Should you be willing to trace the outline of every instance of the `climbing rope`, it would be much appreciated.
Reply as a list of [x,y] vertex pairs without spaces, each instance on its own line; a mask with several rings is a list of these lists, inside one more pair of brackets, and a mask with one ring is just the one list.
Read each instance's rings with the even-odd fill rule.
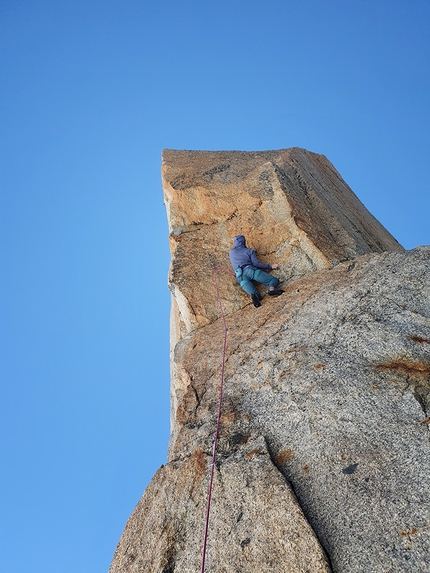
[[225,364],[227,337],[228,330],[219,291],[217,276],[217,270],[219,270],[234,275],[234,273],[221,267],[213,265],[213,279],[219,306],[223,323],[224,335],[223,344],[222,361],[221,376],[219,396],[218,410],[216,428],[213,440],[212,460],[210,465],[211,469],[210,475],[206,513],[204,537],[203,543],[201,569],[201,573],[204,573],[205,568],[206,552],[208,536],[209,517],[213,485],[213,481],[216,456],[216,450],[220,425],[223,391],[225,368]]

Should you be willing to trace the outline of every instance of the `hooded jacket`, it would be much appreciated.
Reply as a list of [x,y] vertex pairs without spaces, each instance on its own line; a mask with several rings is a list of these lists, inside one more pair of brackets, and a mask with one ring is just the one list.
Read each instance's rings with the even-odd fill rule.
[[243,235],[234,236],[234,248],[231,249],[229,253],[230,261],[235,272],[238,267],[244,268],[248,266],[263,270],[267,270],[272,269],[272,266],[267,264],[261,263],[258,259],[254,250],[246,247],[246,241]]

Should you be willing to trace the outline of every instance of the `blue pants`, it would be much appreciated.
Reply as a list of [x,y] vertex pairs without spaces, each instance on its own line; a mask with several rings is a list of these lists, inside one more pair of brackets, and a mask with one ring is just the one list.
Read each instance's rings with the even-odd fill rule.
[[279,280],[276,278],[261,270],[250,267],[246,267],[243,271],[239,284],[244,291],[251,296],[257,292],[257,289],[251,281],[255,281],[259,283],[267,285],[268,287],[272,287],[272,286],[276,288],[279,284]]

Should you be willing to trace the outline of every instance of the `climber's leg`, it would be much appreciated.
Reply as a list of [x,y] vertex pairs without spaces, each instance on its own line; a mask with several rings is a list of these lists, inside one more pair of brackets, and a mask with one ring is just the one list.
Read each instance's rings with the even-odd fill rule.
[[279,279],[261,270],[257,269],[254,273],[254,280],[269,287],[276,288],[279,284]]
[[249,280],[242,280],[240,283],[241,288],[248,294],[251,296],[256,293],[258,292],[256,288],[253,283]]

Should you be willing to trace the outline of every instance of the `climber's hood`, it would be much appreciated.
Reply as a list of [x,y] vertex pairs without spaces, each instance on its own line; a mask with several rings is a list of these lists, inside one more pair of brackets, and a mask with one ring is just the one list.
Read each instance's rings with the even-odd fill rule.
[[234,237],[234,247],[246,246],[246,241],[244,236],[243,235],[239,235]]

